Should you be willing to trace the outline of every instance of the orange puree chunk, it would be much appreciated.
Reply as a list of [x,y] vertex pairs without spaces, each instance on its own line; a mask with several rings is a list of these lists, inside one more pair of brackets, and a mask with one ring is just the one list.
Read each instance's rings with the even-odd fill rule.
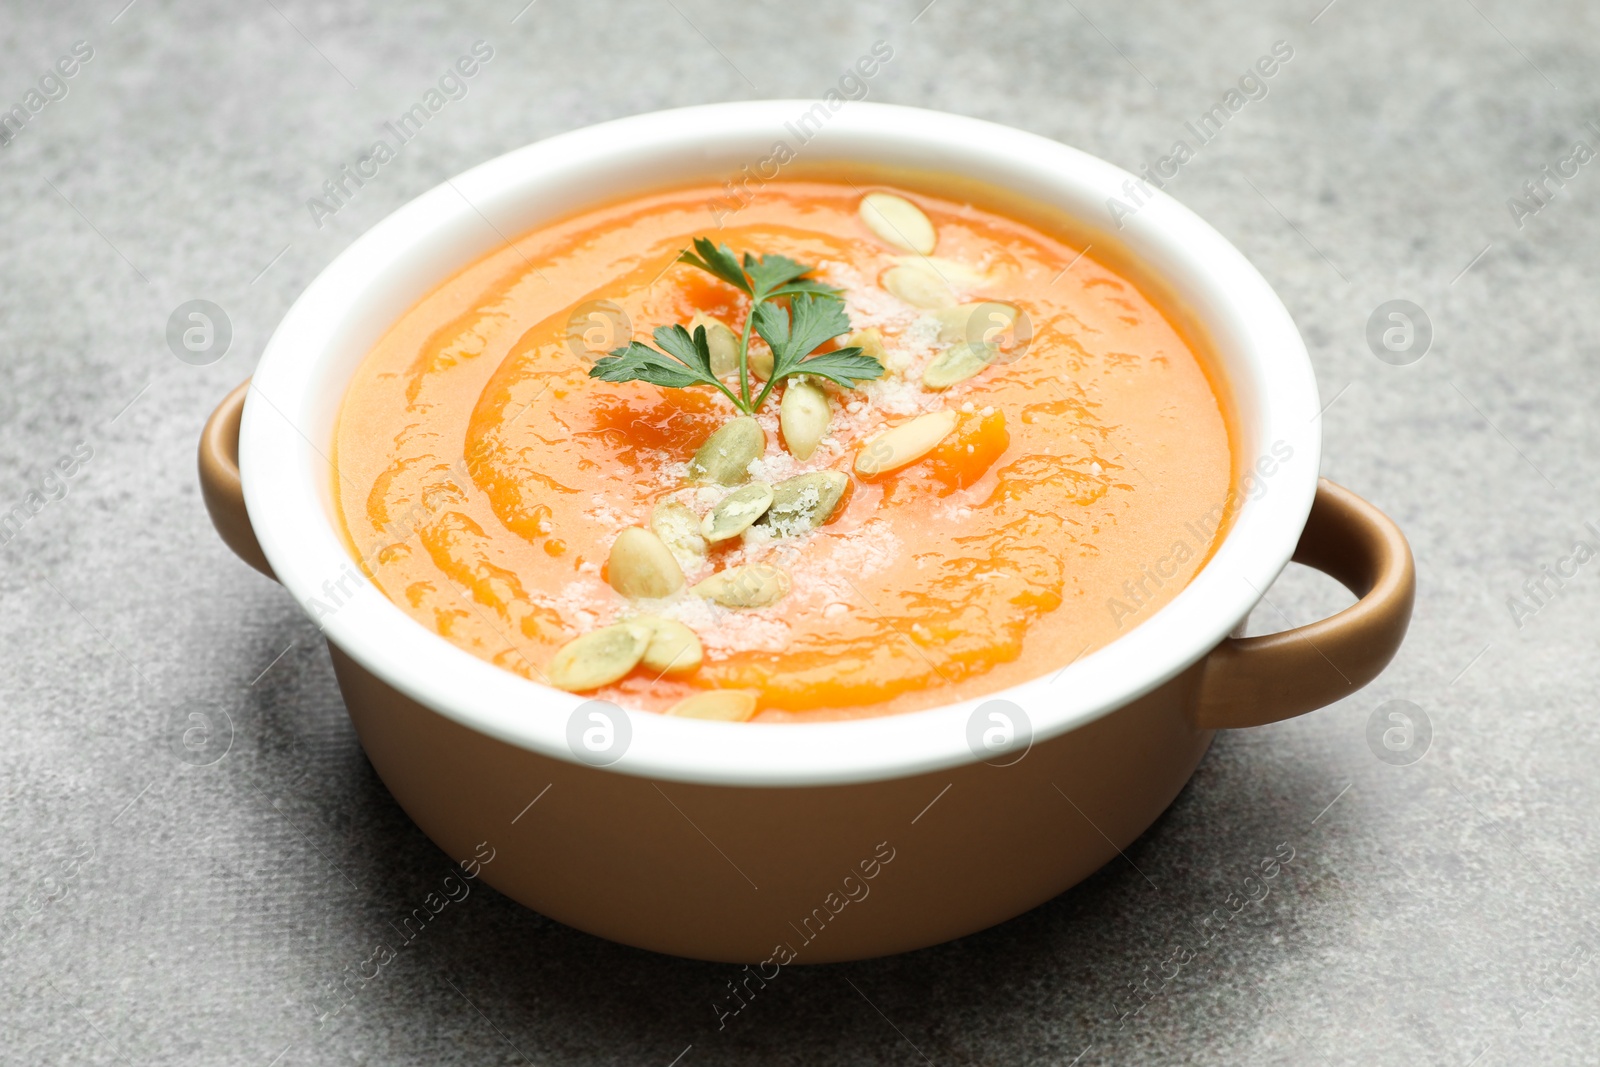
[[[939,188],[892,188],[849,174],[842,180],[773,180],[718,229],[704,209],[720,192],[711,186],[667,190],[600,207],[540,227],[446,279],[391,326],[358,368],[339,411],[333,490],[352,555],[398,607],[445,640],[527,678],[653,712],[728,722],[800,722],[909,712],[979,696],[1046,675],[1147,620],[1192,579],[1214,548],[1234,478],[1229,429],[1201,348],[1139,286],[1119,259]],[[912,203],[932,232],[901,233],[861,206],[866,194]],[[781,277],[790,290],[764,300],[759,277]],[[1161,558],[1178,570],[1153,583],[1147,565]],[[726,271],[746,271],[754,296],[727,281]],[[742,376],[738,350],[751,324]],[[679,259],[690,248],[707,266]]]
[[966,489],[976,483],[1005,452],[1010,442],[1003,412],[987,408],[983,414],[964,414],[955,432],[933,451],[928,465],[929,473],[951,490]]

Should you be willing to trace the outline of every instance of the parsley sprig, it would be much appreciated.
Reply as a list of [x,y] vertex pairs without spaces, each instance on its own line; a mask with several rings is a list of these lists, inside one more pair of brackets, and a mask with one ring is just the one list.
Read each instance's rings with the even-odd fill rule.
[[[694,252],[683,251],[678,260],[702,269],[750,296],[751,306],[738,339],[738,393],[731,391],[713,372],[705,326],[697,327],[692,334],[681,325],[661,327],[652,332],[658,349],[636,341],[596,361],[589,376],[612,382],[642,380],[666,389],[710,385],[728,397],[743,415],[756,412],[779,381],[794,375],[815,375],[852,389],[858,381],[877,379],[885,372],[881,362],[853,346],[818,354],[816,348],[851,329],[839,290],[805,276],[815,268],[780,255],[753,256],[746,251],[741,262],[726,245],[718,246],[705,238],[694,239]],[[765,385],[752,402],[748,350],[752,329],[770,346],[774,365]],[[788,308],[776,300],[788,297]]]

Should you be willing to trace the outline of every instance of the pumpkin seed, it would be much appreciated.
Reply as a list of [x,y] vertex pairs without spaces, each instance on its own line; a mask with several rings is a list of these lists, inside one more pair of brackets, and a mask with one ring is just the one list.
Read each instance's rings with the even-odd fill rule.
[[773,355],[769,348],[757,348],[753,342],[747,353],[747,365],[752,377],[762,381],[768,380],[772,376],[774,361]]
[[665,713],[670,716],[685,717],[717,721],[740,722],[750,720],[757,707],[757,697],[748,691],[727,689],[702,692],[681,700]]
[[1017,309],[1010,305],[993,301],[962,304],[936,310],[934,316],[939,325],[938,340],[942,342],[966,341],[988,343],[992,341],[991,332],[1009,330],[1017,316]]
[[933,309],[951,307],[957,303],[954,293],[946,282],[932,271],[908,264],[902,264],[891,268],[882,275],[881,284],[883,288],[904,302],[920,308]]
[[711,368],[714,375],[721,378],[738,372],[738,335],[718,319],[703,313],[696,313],[687,327],[692,335],[696,328],[702,326],[706,329],[708,349],[711,357]]
[[855,468],[858,474],[870,477],[903,467],[921,458],[933,449],[956,427],[959,417],[955,411],[938,411],[922,415],[883,431],[865,442],[855,461]]
[[730,421],[711,434],[698,450],[690,463],[689,472],[692,479],[730,485],[742,484],[749,476],[748,465],[763,454],[765,449],[765,433],[753,417],[743,416]]
[[780,406],[780,425],[785,445],[795,458],[805,460],[811,456],[827,431],[831,418],[831,410],[825,393],[815,385],[791,380],[786,387]]
[[657,674],[685,674],[695,671],[702,663],[703,651],[700,641],[689,627],[678,621],[651,615],[641,615],[629,620],[649,627],[653,633],[639,662],[642,667]]
[[707,542],[716,543],[738,536],[765,513],[773,502],[773,488],[766,483],[752,482],[735,490],[713,507],[701,524],[700,530]]
[[656,534],[639,527],[630,527],[619,533],[611,548],[608,563],[608,577],[611,585],[620,594],[631,599],[667,597],[684,586],[683,572],[669,548]]
[[858,210],[863,221],[873,233],[892,246],[925,255],[933,252],[936,242],[936,231],[930,220],[916,205],[898,195],[882,192],[872,192],[863,197]]
[[844,341],[844,347],[859,347],[864,354],[873,358],[886,367],[888,366],[888,355],[880,331],[874,327],[851,332]]
[[683,570],[688,573],[698,569],[706,562],[707,545],[700,531],[700,520],[690,508],[676,501],[663,501],[652,510],[651,529],[667,547]]
[[547,676],[551,684],[563,690],[580,692],[599,688],[619,680],[630,672],[639,662],[651,640],[652,632],[648,626],[633,622],[625,622],[605,627],[580,636],[559,649],[549,664]]
[[964,340],[948,347],[929,364],[923,373],[922,382],[925,388],[932,390],[943,390],[979,374],[989,363],[999,351],[997,346],[990,344],[974,344]]
[[935,276],[955,289],[979,289],[990,283],[992,279],[986,274],[960,261],[939,257],[922,255],[896,257],[896,262],[900,265],[918,269]]
[[759,563],[729,568],[713,575],[692,587],[691,592],[728,608],[756,608],[770,606],[788,593],[792,585],[789,575],[778,567]]
[[795,476],[778,483],[773,489],[773,503],[761,521],[782,536],[792,536],[827,523],[837,508],[849,483],[848,475],[837,471],[814,471]]

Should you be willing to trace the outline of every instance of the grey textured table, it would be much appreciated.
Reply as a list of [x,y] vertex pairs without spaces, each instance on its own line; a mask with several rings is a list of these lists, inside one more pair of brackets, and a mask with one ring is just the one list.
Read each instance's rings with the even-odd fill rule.
[[[1588,1064],[1600,1057],[1597,981],[1594,686],[1600,563],[1562,562],[1598,519],[1594,276],[1600,263],[1600,166],[1571,163],[1575,141],[1600,148],[1595,7],[1478,0],[1151,4],[874,3],[526,2],[236,5],[109,0],[0,15],[0,105],[25,108],[0,156],[0,512],[22,504],[26,520],[0,553],[0,1062],[23,1064],[887,1063]],[[1417,553],[1421,595],[1408,645],[1370,690],[1301,720],[1219,737],[1189,788],[1128,854],[1073,891],[995,930],[909,956],[789,972],[719,1031],[713,1009],[736,969],[665,958],[591,939],[478,887],[368,981],[364,964],[396,920],[438,886],[449,862],[400,812],[361,756],[315,629],[276,587],[236,561],[212,535],[195,487],[193,448],[204,415],[251,365],[294,295],[366,226],[450,174],[540,137],[627,113],[713,100],[822,94],[878,39],[894,48],[869,97],[987,117],[1071,143],[1133,169],[1155,162],[1279,40],[1294,53],[1168,186],[1238,243],[1277,287],[1308,339],[1327,408],[1324,470],[1400,520]],[[319,228],[305,202],[480,39],[495,55],[395,159]],[[206,367],[175,360],[164,339],[170,313],[191,298],[219,303],[234,328],[227,357]],[[1366,326],[1376,307],[1395,298],[1416,302],[1432,323],[1431,349],[1406,366],[1375,359]],[[1296,570],[1272,589],[1256,628],[1308,621],[1348,600],[1330,581]],[[234,732],[225,757],[204,766],[174,756],[192,706],[225,708]],[[1264,901],[1241,903],[1244,875],[1281,845],[1294,855]],[[1546,568],[1576,572],[1535,601],[1522,590]],[[1414,702],[1410,738],[1380,705]]]

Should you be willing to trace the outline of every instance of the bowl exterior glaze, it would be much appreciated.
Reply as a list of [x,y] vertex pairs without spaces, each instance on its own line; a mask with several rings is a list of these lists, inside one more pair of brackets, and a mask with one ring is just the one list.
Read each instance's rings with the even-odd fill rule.
[[980,763],[888,781],[817,787],[758,788],[657,781],[548,757],[470,729],[398,693],[330,645],[339,684],[363,748],[387,788],[419,827],[453,858],[494,854],[479,876],[501,892],[551,918],[610,940],[678,956],[745,964],[782,961],[784,945],[805,964],[858,959],[917,949],[985,929],[1049,900],[1115,858],[1167,808],[1192,774],[1214,735],[1193,725],[1198,666],[1123,708],[1071,732],[1040,742],[1009,767]]

